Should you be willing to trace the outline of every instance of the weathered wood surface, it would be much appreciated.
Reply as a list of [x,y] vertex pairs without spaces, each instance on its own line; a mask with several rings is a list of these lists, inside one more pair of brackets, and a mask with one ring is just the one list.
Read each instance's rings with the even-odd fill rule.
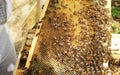
[[[18,69],[19,62],[20,64],[21,53],[24,48],[24,47],[26,43],[27,37],[29,40],[29,32],[30,34],[33,33],[35,35],[39,34],[37,33],[40,32],[41,26],[43,24],[39,23],[38,25],[38,21],[41,21],[45,14],[49,1],[50,0],[46,0],[43,10],[41,7],[40,9],[40,3],[41,5],[40,0],[37,1],[37,2],[33,7],[26,19],[24,23],[23,22],[24,27],[22,27],[26,30],[27,29],[26,33],[26,37],[23,42],[22,47],[20,50],[17,61],[16,66],[14,73],[14,75],[17,75],[15,74],[20,75],[25,71]],[[32,58],[34,51],[35,46],[38,38],[39,37],[35,36],[34,35],[33,40],[31,44],[31,47],[29,51],[29,53],[25,67],[29,68],[30,62]],[[33,29],[35,30],[29,30],[32,29],[36,24],[36,22],[38,26],[39,24],[39,28]]]
[[[30,47],[30,51],[28,57],[27,62],[25,67],[28,68],[29,68],[30,64],[30,62],[32,58],[35,48],[38,38],[38,36],[34,37],[31,48]],[[43,11],[41,8],[42,12],[41,10],[39,21],[41,21],[41,20],[45,14],[47,9],[48,3],[49,5],[49,0],[46,0],[46,2],[44,6],[44,7]],[[40,28],[38,30],[37,28],[36,35],[39,31],[40,33],[41,26],[42,24],[40,22]],[[38,16],[38,15],[37,14],[37,16]]]

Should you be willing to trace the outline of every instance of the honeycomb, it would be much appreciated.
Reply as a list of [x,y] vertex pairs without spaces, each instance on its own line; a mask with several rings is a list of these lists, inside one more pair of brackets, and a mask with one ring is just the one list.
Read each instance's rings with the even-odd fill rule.
[[30,67],[31,68],[26,71],[26,74],[31,73],[29,74],[42,75],[105,75],[107,71],[110,68],[105,68],[102,64],[108,61],[109,61],[110,55],[110,51],[108,47],[110,46],[111,32],[111,17],[109,14],[109,10],[104,6],[108,3],[104,0],[50,0],[50,2],[45,16],[42,20],[42,27],[40,32],[38,36],[38,39],[34,54],[34,56],[32,59]]

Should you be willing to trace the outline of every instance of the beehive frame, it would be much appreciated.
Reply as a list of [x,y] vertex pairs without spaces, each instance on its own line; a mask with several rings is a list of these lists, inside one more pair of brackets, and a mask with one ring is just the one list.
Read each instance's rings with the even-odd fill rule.
[[[28,59],[26,60],[28,60],[26,64],[26,67],[30,68],[29,67],[32,56],[31,54],[29,57],[28,55]],[[33,44],[32,46],[33,46],[30,51],[32,54],[34,52],[34,48],[36,43],[34,42],[37,41],[37,40],[36,36],[34,41],[33,39],[34,43]],[[38,30],[36,34],[40,31]],[[45,2],[49,2],[47,4],[50,2],[48,1]],[[47,9],[46,6],[45,8]],[[41,16],[41,18],[40,21],[42,18]],[[44,11],[43,13],[45,13]],[[43,16],[44,16],[44,15],[43,14]]]

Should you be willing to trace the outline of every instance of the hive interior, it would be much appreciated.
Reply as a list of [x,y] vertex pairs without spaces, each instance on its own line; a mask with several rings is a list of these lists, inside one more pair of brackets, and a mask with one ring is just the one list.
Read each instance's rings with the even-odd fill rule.
[[38,39],[35,50],[34,55],[31,62],[30,68],[26,70],[26,74],[30,73],[31,74],[33,73],[37,75],[41,74],[42,75],[101,75],[105,73],[106,68],[104,68],[103,63],[109,61],[110,55],[109,49],[108,48],[110,45],[110,37],[111,39],[110,30],[110,24],[111,18],[109,14],[108,16],[109,10],[104,7],[107,1],[103,0],[100,1],[90,0],[51,0],[50,1],[45,17],[43,19],[42,23],[42,27],[38,36]]

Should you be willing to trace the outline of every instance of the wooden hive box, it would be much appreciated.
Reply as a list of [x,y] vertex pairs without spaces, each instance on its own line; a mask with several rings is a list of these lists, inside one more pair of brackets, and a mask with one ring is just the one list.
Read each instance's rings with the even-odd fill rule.
[[25,75],[23,74],[24,70],[25,67],[29,67],[30,63],[28,62],[30,62],[32,57],[32,53],[34,52],[34,48],[36,44],[37,40],[37,36],[41,28],[41,20],[45,14],[47,7],[49,1],[47,0],[46,1],[44,6],[43,4],[44,8],[45,9],[41,8],[40,7],[41,2],[42,1],[38,0],[37,1],[33,7],[32,8],[30,12],[28,12],[29,14],[27,18],[26,16],[26,19],[24,23],[23,22],[24,27],[23,30],[25,30],[26,37],[23,42],[22,45],[21,49],[20,50],[16,64],[16,69],[15,67],[14,75]]

